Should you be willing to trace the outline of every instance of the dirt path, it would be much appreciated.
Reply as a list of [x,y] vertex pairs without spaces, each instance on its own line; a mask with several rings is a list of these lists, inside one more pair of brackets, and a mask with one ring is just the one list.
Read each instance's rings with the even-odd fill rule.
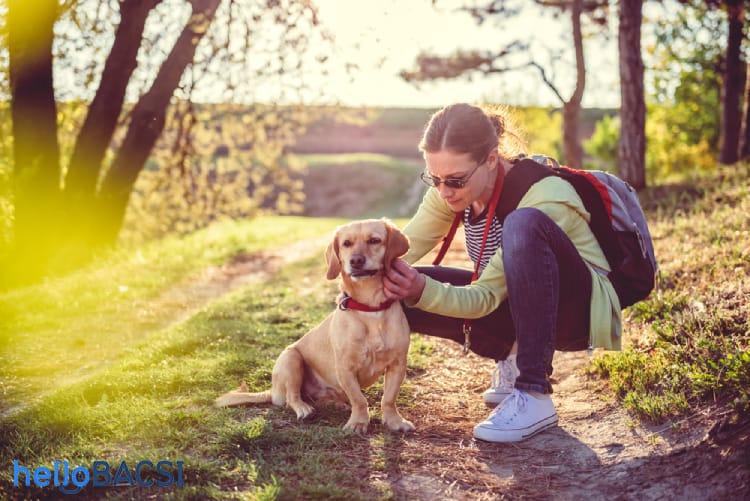
[[268,279],[285,265],[319,254],[322,261],[323,251],[331,237],[327,234],[323,236],[302,240],[288,246],[257,253],[236,255],[228,262],[222,265],[209,267],[196,274],[191,276],[164,292],[157,298],[150,302],[152,311],[161,311],[180,312],[169,317],[168,324],[179,323],[194,315],[200,309],[222,296],[250,283],[259,283]]
[[387,476],[400,497],[411,499],[492,499],[503,498],[607,499],[618,498],[656,499],[729,499],[750,491],[747,449],[741,450],[737,444],[716,445],[703,440],[711,420],[695,418],[677,431],[648,429],[626,414],[618,403],[611,402],[598,383],[588,381],[581,371],[589,359],[586,353],[556,353],[553,398],[560,418],[559,426],[520,443],[503,445],[483,443],[472,439],[472,427],[489,413],[480,396],[489,383],[492,362],[473,355],[464,357],[455,343],[438,340],[432,366],[411,382],[420,387],[417,396],[419,415],[409,415],[418,429],[414,436],[391,440],[386,453],[395,469]]
[[[722,445],[706,439],[707,431],[717,421],[701,413],[672,426],[647,427],[628,415],[601,383],[589,380],[582,371],[588,361],[588,353],[556,353],[554,361],[553,398],[560,418],[559,426],[517,444],[490,444],[472,440],[472,427],[489,413],[480,395],[489,384],[493,361],[471,355],[463,357],[457,344],[437,339],[437,349],[431,357],[433,365],[411,382],[419,388],[416,398],[419,415],[410,415],[418,429],[414,435],[385,442],[389,471],[387,480],[401,499],[496,499],[500,498],[609,499],[737,499],[750,497],[750,440],[734,438]],[[445,264],[464,263],[462,252],[452,250]]]

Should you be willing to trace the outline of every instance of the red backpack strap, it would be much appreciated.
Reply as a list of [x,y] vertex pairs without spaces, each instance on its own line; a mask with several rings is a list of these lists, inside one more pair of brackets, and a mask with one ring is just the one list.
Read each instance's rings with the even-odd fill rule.
[[433,262],[433,265],[439,265],[446,253],[451,244],[462,218],[463,213],[457,213],[455,216],[449,231],[444,238],[440,249],[436,257]]
[[[607,187],[592,174],[591,173],[581,169],[573,169],[567,166],[560,166],[557,171],[571,175],[583,176],[595,188],[602,200],[607,216],[610,221],[612,220],[612,200]],[[560,177],[567,179],[564,175]]]

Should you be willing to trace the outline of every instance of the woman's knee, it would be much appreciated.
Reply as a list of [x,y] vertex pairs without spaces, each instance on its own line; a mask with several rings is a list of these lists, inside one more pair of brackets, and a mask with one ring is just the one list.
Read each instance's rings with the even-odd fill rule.
[[508,214],[503,224],[502,240],[501,243],[504,257],[511,257],[521,253],[528,252],[530,245],[546,238],[546,230],[549,224],[554,222],[543,212],[537,208],[523,207],[515,210]]

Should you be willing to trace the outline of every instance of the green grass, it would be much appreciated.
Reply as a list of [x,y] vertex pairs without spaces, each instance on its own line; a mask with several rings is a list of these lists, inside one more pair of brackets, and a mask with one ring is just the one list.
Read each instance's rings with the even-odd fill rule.
[[349,153],[345,154],[314,154],[298,155],[298,157],[306,162],[310,167],[315,168],[323,166],[345,165],[358,164],[366,164],[374,167],[401,170],[406,168],[410,170],[416,167],[420,167],[423,164],[411,159],[403,159],[391,156],[374,153]]
[[0,395],[0,411],[43,391],[49,391],[65,380],[82,376],[118,357],[144,336],[176,319],[182,314],[183,305],[178,301],[156,301],[159,295],[207,266],[221,264],[236,256],[254,256],[264,250],[280,247],[295,241],[318,236],[332,230],[341,220],[290,217],[262,217],[249,221],[219,223],[184,238],[170,238],[139,248],[123,249],[77,272],[33,286],[14,290],[0,295]]
[[[0,295],[0,389],[6,409],[23,400],[27,405],[0,418],[0,473],[0,498],[17,496],[8,466],[14,458],[28,466],[49,465],[55,459],[68,459],[74,466],[101,459],[132,464],[142,459],[185,460],[186,488],[165,493],[180,499],[218,498],[287,499],[299,498],[388,499],[396,494],[383,477],[398,473],[402,437],[385,431],[379,420],[380,383],[366,391],[374,420],[366,437],[349,435],[341,430],[348,412],[325,406],[308,422],[298,423],[289,409],[261,406],[236,409],[213,409],[212,400],[244,379],[254,391],[269,387],[273,362],[282,349],[330,313],[337,284],[323,280],[324,264],[318,255],[287,266],[269,280],[235,291],[175,324],[176,308],[163,306],[143,318],[162,293],[203,268],[328,232],[341,220],[284,217],[218,225],[184,238],[156,242],[140,250],[123,250],[74,274]],[[663,276],[661,290],[626,313],[626,350],[595,358],[588,371],[606,381],[624,406],[643,418],[658,421],[694,412],[713,402],[746,412],[750,377],[748,306],[750,302],[750,167],[742,165],[693,186],[663,186],[644,193],[644,205],[648,208]],[[421,373],[428,366],[433,348],[430,341],[414,336],[409,352],[409,374]],[[414,413],[415,387],[406,379],[398,400],[407,418]],[[111,489],[83,494],[131,498],[153,495],[153,491]],[[55,489],[24,492],[27,497],[55,496]],[[96,366],[75,379],[65,378],[87,366]],[[388,165],[388,158],[367,160]]]
[[[73,464],[86,464],[96,459],[133,464],[143,458],[185,460],[186,488],[169,492],[179,498],[213,498],[246,497],[262,499],[323,496],[344,499],[390,497],[390,487],[371,482],[368,475],[393,465],[387,451],[401,440],[378,425],[377,407],[368,437],[349,436],[341,430],[348,413],[332,408],[322,408],[312,422],[298,423],[289,410],[264,406],[235,409],[214,409],[211,405],[214,398],[245,379],[252,390],[268,388],[273,363],[283,347],[299,337],[331,311],[337,283],[320,279],[326,273],[322,259],[313,258],[291,265],[261,287],[249,287],[228,295],[185,322],[158,332],[133,345],[103,372],[54,392],[24,410],[0,421],[0,464],[7,465],[16,458],[26,465],[51,464],[54,459],[66,458]],[[415,340],[409,362],[409,372],[421,371],[431,349],[428,343]],[[9,467],[0,469],[0,497],[15,493]],[[413,388],[405,383],[398,401],[408,415],[413,399]],[[366,391],[371,404],[376,405],[383,387],[378,384]],[[137,497],[151,492],[106,490],[104,494]],[[50,495],[47,490],[28,493],[33,496]],[[85,493],[92,496],[101,493],[91,490]]]
[[324,215],[342,213],[354,218],[404,217],[413,214],[426,187],[415,197],[413,191],[415,184],[419,182],[418,176],[424,163],[414,160],[372,153],[348,153],[346,154],[320,154],[298,155],[311,168],[306,183],[305,192],[310,193],[313,188],[315,192],[311,197],[320,202],[327,202],[329,208],[323,211]]
[[728,405],[740,414],[750,409],[750,220],[750,165],[741,164],[730,168],[721,168],[717,174],[696,179],[693,184],[656,187],[643,194],[644,205],[648,208],[657,256],[662,268],[662,287],[647,300],[631,307],[626,315],[625,330],[629,347],[621,353],[609,353],[595,359],[589,369],[590,373],[606,378],[615,394],[636,415],[655,422],[693,413],[705,405]]

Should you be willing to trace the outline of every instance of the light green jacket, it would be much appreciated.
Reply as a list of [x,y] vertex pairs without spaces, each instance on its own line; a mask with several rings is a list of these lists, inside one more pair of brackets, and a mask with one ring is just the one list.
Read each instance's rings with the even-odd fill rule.
[[[596,271],[609,272],[610,267],[588,224],[590,215],[586,210],[580,197],[568,182],[556,177],[548,177],[532,185],[517,207],[533,207],[545,213],[567,234],[588,266],[592,279],[592,288],[590,318],[590,345],[611,350],[621,350],[621,308],[615,291],[607,277]],[[501,248],[492,257],[477,281],[468,286],[454,286],[426,277],[426,285],[418,301],[407,306],[446,316],[473,319],[483,317],[495,310],[508,297]],[[408,263],[413,264],[435,247],[448,231],[454,218],[454,214],[435,188],[430,188],[425,195],[416,213],[404,229],[404,233],[409,237],[411,248],[404,258]]]

